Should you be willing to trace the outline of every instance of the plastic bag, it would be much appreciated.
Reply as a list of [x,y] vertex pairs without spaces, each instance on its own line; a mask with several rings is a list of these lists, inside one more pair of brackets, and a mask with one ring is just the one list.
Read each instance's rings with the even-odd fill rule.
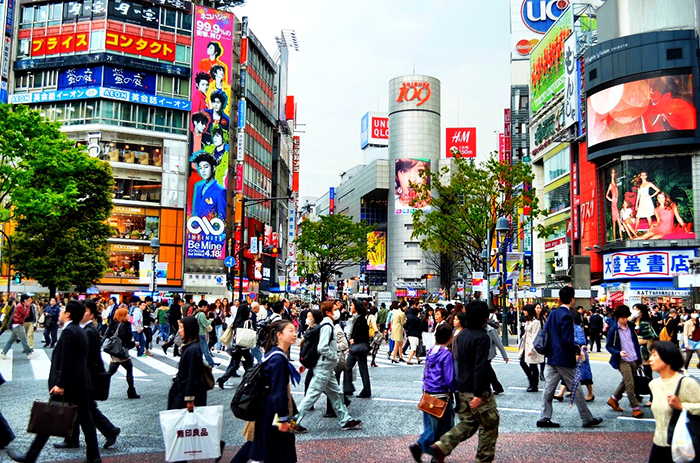
[[695,451],[692,438],[687,425],[688,420],[687,411],[683,410],[680,415],[676,426],[673,435],[671,449],[672,447],[672,458],[675,463],[684,463],[693,462],[695,459]]
[[165,445],[165,461],[181,461],[217,458],[221,455],[220,444],[223,420],[223,405],[205,406],[195,407],[193,412],[189,413],[186,409],[166,410],[160,412],[160,422]]
[[422,335],[422,342],[425,347],[426,351],[435,345],[435,337],[434,333],[428,332],[423,332]]

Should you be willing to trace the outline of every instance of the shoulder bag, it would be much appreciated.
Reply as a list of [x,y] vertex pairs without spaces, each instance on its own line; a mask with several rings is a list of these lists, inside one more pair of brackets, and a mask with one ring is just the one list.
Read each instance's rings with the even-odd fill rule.
[[445,412],[448,402],[448,401],[435,397],[431,395],[424,391],[418,405],[418,409],[422,411],[438,418],[442,418]]
[[257,342],[257,335],[256,331],[252,329],[252,322],[248,319],[241,328],[236,328],[235,337],[235,342],[238,347],[247,348],[252,348],[256,346]]
[[121,340],[118,336],[119,330],[122,327],[119,325],[114,334],[106,339],[103,345],[103,351],[113,357],[120,359],[126,359],[129,357],[128,350],[124,348]]
[[214,389],[216,383],[213,375],[213,371],[212,367],[207,364],[203,364],[203,380],[207,391]]

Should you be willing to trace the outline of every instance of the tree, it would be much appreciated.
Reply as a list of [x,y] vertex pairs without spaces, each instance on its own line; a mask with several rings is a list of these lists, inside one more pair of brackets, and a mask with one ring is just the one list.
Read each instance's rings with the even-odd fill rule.
[[109,259],[107,239],[111,236],[111,227],[106,223],[111,213],[114,182],[111,169],[108,163],[88,156],[60,131],[60,124],[46,121],[38,113],[23,106],[0,105],[0,171],[3,175],[0,185],[0,197],[3,201],[2,213],[4,218],[14,220],[16,225],[12,236],[12,264],[16,270],[47,287],[52,295],[58,290],[67,290],[73,285],[81,292],[103,277]]
[[320,275],[322,290],[322,300],[326,300],[327,287],[330,276],[343,269],[358,264],[367,259],[368,246],[367,241],[367,234],[375,228],[363,222],[357,223],[353,222],[352,217],[343,215],[328,215],[320,216],[318,221],[303,221],[299,226],[299,235],[296,242],[299,251],[309,258],[313,259]]
[[459,260],[451,253],[435,253],[426,251],[423,256],[429,270],[439,275],[440,281],[440,285],[445,291],[448,297],[452,294],[452,287],[459,268]]
[[[530,167],[524,163],[505,165],[492,157],[486,161],[479,164],[467,158],[453,158],[452,167],[444,167],[436,172],[426,172],[430,180],[427,184],[415,185],[416,202],[421,202],[432,196],[430,211],[419,210],[413,213],[413,230],[412,237],[421,239],[420,247],[426,251],[438,254],[446,254],[465,266],[470,272],[482,270],[484,265],[480,254],[485,248],[488,236],[494,237],[497,219],[501,217],[511,218],[511,223],[516,222],[520,210],[529,207],[529,213],[524,219],[531,222],[546,213],[539,206],[534,187],[530,188],[534,177]],[[534,229],[540,237],[548,236],[552,231],[550,227],[539,225]],[[522,235],[524,223],[520,222],[517,232]]]

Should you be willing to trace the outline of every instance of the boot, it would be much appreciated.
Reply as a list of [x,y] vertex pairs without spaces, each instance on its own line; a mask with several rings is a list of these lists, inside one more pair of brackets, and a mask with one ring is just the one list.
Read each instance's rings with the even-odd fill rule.
[[173,356],[175,357],[179,357],[180,355],[179,347],[176,345],[175,344],[173,351]]
[[128,398],[131,399],[140,399],[140,396],[136,393],[135,388],[132,387],[128,389],[127,394]]

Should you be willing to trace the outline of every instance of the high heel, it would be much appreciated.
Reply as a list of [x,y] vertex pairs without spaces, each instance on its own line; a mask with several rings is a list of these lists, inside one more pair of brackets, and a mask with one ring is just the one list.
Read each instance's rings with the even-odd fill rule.
[[563,396],[554,395],[553,398],[554,399],[560,402],[563,402],[564,398]]
[[371,367],[378,367],[378,365],[376,363],[372,362],[371,365]]
[[400,362],[394,359],[391,359],[391,362],[397,364]]

